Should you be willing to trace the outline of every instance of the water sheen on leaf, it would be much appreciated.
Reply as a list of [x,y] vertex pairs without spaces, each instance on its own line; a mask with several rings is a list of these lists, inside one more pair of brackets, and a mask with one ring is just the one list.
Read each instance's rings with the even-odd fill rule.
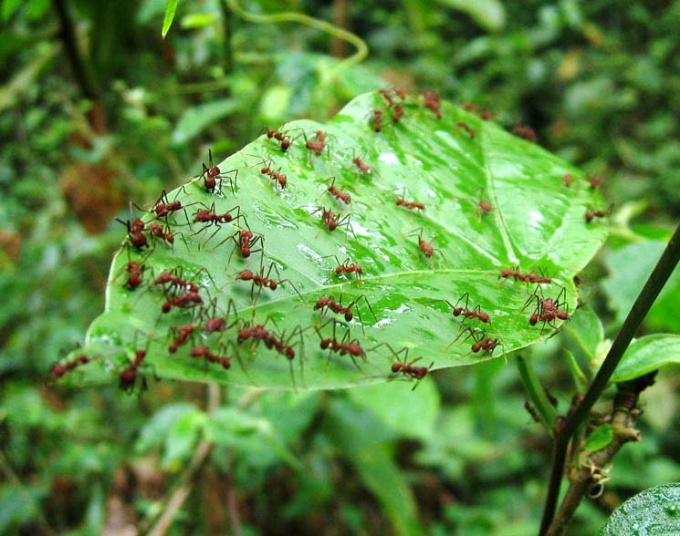
[[[263,135],[218,165],[224,177],[214,192],[206,191],[204,175],[169,193],[165,202],[179,201],[184,208],[160,219],[152,209],[142,216],[147,225],[157,223],[174,234],[173,246],[147,234],[150,247],[137,251],[127,238],[111,267],[105,312],[89,326],[85,348],[63,361],[69,364],[84,352],[90,361],[69,370],[66,379],[82,383],[118,381],[127,369],[125,388],[152,378],[246,384],[268,388],[323,389],[419,378],[416,367],[435,369],[472,364],[503,355],[548,337],[562,321],[528,323],[542,299],[559,299],[558,309],[574,311],[577,293],[571,278],[587,263],[607,236],[606,222],[599,218],[586,222],[586,213],[606,206],[581,172],[535,145],[462,108],[442,101],[440,119],[434,97],[401,96],[392,91],[359,96],[326,124],[300,119],[278,129],[292,142],[285,152],[276,136]],[[162,307],[188,291],[184,288],[171,292],[152,282],[165,271],[199,286],[200,305],[161,312]],[[195,221],[199,209],[232,216],[233,222],[209,225]],[[318,300],[331,297],[343,307],[351,306],[352,318],[314,307]],[[274,290],[237,278],[245,269],[278,282]],[[237,343],[239,330],[263,324],[270,338],[250,339]],[[130,261],[144,266],[141,285],[132,290],[126,288]],[[499,275],[505,269],[553,279],[541,285]],[[453,305],[487,313],[491,323],[451,314]],[[245,259],[240,252],[238,232],[253,232],[252,254]],[[168,351],[183,325],[198,328],[174,353]],[[223,332],[205,332],[206,320],[221,316],[229,327]],[[363,356],[320,348],[322,340],[336,339],[337,350],[362,349]],[[336,273],[339,263],[360,265],[362,273]],[[190,357],[201,346],[220,358]],[[329,193],[331,185],[349,196],[349,204]],[[411,366],[411,375],[391,368],[398,360]],[[324,211],[332,211],[338,227],[330,231],[331,216],[323,222]],[[496,340],[493,351],[483,341]]]

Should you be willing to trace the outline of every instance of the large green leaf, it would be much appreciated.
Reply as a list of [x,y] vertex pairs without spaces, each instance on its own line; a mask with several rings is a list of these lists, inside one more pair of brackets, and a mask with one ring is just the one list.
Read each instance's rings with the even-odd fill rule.
[[[495,124],[450,103],[441,103],[441,118],[434,98],[415,95],[401,98],[395,93],[368,93],[354,100],[326,125],[299,119],[280,128],[293,143],[285,152],[276,138],[263,135],[219,165],[225,177],[215,192],[206,192],[205,177],[198,177],[166,197],[187,207],[160,219],[152,209],[144,215],[145,223],[168,224],[175,236],[174,247],[149,236],[150,247],[138,252],[127,240],[112,264],[105,312],[90,326],[84,350],[89,363],[69,366],[66,377],[84,383],[115,381],[122,373],[126,381],[152,375],[175,380],[230,382],[273,388],[335,388],[417,377],[390,370],[397,360],[421,358],[414,366],[438,368],[466,365],[497,357],[550,336],[555,326],[541,322],[528,323],[540,297],[558,299],[560,310],[574,309],[577,293],[571,278],[591,259],[606,237],[607,226],[599,217],[586,222],[586,212],[604,208],[603,201],[581,172],[532,143],[509,134]],[[163,305],[178,299],[153,282],[162,272],[175,270],[175,275],[200,286],[201,306],[161,311]],[[182,325],[204,326],[208,317],[228,315],[229,330],[210,333],[200,330],[174,353],[167,351]],[[366,352],[360,358],[320,349],[320,340],[334,337],[339,342],[356,342]],[[235,221],[209,227],[194,221],[197,211],[214,207],[216,214],[230,212]],[[269,341],[236,343],[240,328],[263,324],[272,334]],[[283,281],[274,291],[237,278],[246,269]],[[249,229],[264,240],[253,245],[251,256],[243,259],[236,240],[237,231]],[[491,324],[455,316],[445,300],[471,310],[478,306],[490,316]],[[521,272],[548,275],[553,282],[540,285],[500,276],[503,270],[514,268]],[[352,310],[353,318],[314,308],[319,299],[330,297]],[[208,347],[215,355],[231,357],[231,368],[189,355],[195,347]],[[128,262],[144,264],[143,283],[133,290],[126,288]],[[474,350],[471,333],[499,343],[493,351]],[[332,231],[322,222],[322,207],[338,214],[339,225]],[[345,259],[361,266],[363,275],[335,273]],[[307,147],[319,130],[325,133],[326,147],[318,154]],[[349,205],[333,197],[328,190],[331,185],[352,196]],[[285,187],[262,172],[263,166],[286,175]],[[424,204],[424,211],[396,203],[401,198]],[[283,342],[295,350],[292,360],[283,356]],[[352,160],[360,158],[371,170],[363,173]],[[147,349],[144,359],[135,361],[135,350]],[[376,109],[383,121],[376,126]],[[71,364],[80,353],[68,357]]]
[[614,536],[631,534],[677,535],[680,531],[680,485],[676,482],[655,487],[644,491],[623,503],[620,507],[616,509],[600,532],[600,536]]

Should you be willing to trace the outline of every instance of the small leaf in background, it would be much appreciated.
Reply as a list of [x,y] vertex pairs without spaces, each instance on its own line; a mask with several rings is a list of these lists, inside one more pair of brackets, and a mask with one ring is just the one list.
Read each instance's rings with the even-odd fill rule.
[[178,420],[183,418],[188,415],[196,414],[199,410],[191,404],[185,403],[176,403],[165,406],[152,416],[141,431],[140,435],[136,443],[135,448],[138,452],[144,453],[153,448],[163,445],[166,440],[166,436]]
[[680,483],[673,483],[659,486],[646,490],[629,499],[616,509],[600,532],[600,536],[618,536],[630,534],[669,536],[680,534]]
[[612,382],[622,382],[631,380],[642,376],[667,365],[680,363],[680,335],[670,334],[656,334],[642,337],[634,341],[627,349],[611,379]]
[[162,37],[165,37],[169,30],[171,26],[175,16],[179,0],[167,0],[167,4],[165,14],[162,30]]
[[606,423],[597,427],[588,437],[582,448],[585,451],[595,452],[600,450],[607,446],[612,440],[614,436],[612,424]]
[[501,0],[436,0],[439,4],[467,13],[480,27],[488,31],[500,31],[505,25],[505,10]]
[[[658,241],[648,240],[643,242],[633,243],[616,250],[609,251],[606,257],[606,266],[610,275],[601,283],[607,294],[610,306],[616,313],[618,322],[622,323],[627,315],[644,284],[666,246],[666,241]],[[676,269],[662,290],[647,316],[645,322],[650,328],[656,331],[663,331],[680,332],[680,267]]]
[[237,99],[222,99],[187,109],[181,117],[172,135],[172,143],[175,145],[182,145],[199,134],[206,128],[212,124],[232,114],[238,107],[240,103]]

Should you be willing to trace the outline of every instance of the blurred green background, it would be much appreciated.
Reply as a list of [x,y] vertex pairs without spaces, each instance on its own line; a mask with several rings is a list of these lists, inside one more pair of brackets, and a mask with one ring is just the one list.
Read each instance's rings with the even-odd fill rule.
[[[90,534],[127,526],[151,528],[181,472],[207,439],[216,445],[197,483],[170,530],[170,534],[529,534],[537,531],[546,488],[550,440],[523,409],[524,397],[516,369],[500,361],[435,373],[414,391],[400,383],[343,392],[290,394],[153,382],[143,395],[128,397],[114,386],[84,390],[64,390],[45,381],[55,360],[82,342],[87,324],[102,310],[108,266],[125,233],[115,216],[127,219],[129,199],[143,206],[201,171],[210,147],[218,162],[270,127],[304,116],[324,121],[355,95],[389,85],[415,90],[431,89],[455,103],[472,102],[491,111],[504,126],[531,125],[543,146],[601,179],[612,210],[610,241],[583,275],[583,297],[602,319],[607,337],[615,334],[680,213],[680,36],[680,2],[551,1],[441,0],[298,2],[242,2],[245,11],[262,15],[295,10],[352,31],[370,46],[368,58],[346,70],[338,63],[353,52],[352,46],[308,26],[286,22],[263,24],[248,23],[217,1],[182,2],[166,39],[161,37],[166,1],[2,0],[0,7],[0,214],[0,476],[0,534]],[[604,495],[580,506],[571,534],[593,534],[621,501],[649,486],[680,479],[680,431],[676,370],[664,370],[643,397],[642,443],[626,446],[618,457]],[[534,351],[540,376],[566,412],[574,388],[564,356],[571,340],[562,334]],[[673,279],[645,323],[645,332],[680,332],[680,278]]]

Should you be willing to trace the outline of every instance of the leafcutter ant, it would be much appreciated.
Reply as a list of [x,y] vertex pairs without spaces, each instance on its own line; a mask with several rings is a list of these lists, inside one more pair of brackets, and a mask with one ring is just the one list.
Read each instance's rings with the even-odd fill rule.
[[429,367],[418,367],[413,365],[422,359],[421,357],[408,361],[409,348],[405,348],[399,352],[394,354],[397,360],[400,353],[404,352],[404,356],[403,360],[399,360],[391,365],[391,372],[395,374],[401,374],[406,377],[416,380],[416,382],[413,387],[412,391],[416,389],[420,382],[429,372],[434,364],[434,362],[431,363]]
[[50,372],[51,378],[56,380],[61,378],[67,373],[75,369],[80,366],[84,365],[90,362],[90,360],[87,356],[83,354],[74,360],[66,363],[58,363],[53,366]]
[[351,204],[351,198],[350,194],[346,192],[341,190],[335,186],[335,177],[334,177],[331,184],[328,188],[328,192],[337,199],[342,201],[346,204]]
[[529,318],[529,323],[533,326],[540,322],[544,323],[541,329],[541,333],[547,324],[557,330],[556,320],[569,320],[568,305],[566,309],[559,308],[564,304],[562,300],[566,300],[566,288],[563,287],[556,299],[550,298],[544,298],[539,285],[530,297],[529,297],[522,310],[526,309],[530,304],[535,302],[536,305],[534,311]]
[[[447,301],[446,302],[451,308],[454,316],[457,317],[462,315],[464,319],[476,319],[483,323],[491,323],[489,314],[481,310],[481,306],[478,305],[472,309],[469,309],[469,292],[465,292],[458,301],[454,305]],[[464,306],[459,305],[464,299]]]
[[520,126],[516,126],[513,130],[514,134],[531,142],[537,143],[538,139],[536,134],[534,130],[530,127],[526,126]]
[[[361,370],[361,368],[356,362],[355,357],[359,357],[366,362],[366,351],[361,345],[358,339],[350,339],[350,330],[346,331],[342,338],[339,341],[336,336],[336,321],[332,319],[319,328],[315,328],[320,338],[320,350],[329,350],[326,367],[329,363],[333,353],[337,353],[341,356],[349,355],[355,367]],[[330,323],[332,323],[333,329],[332,337],[328,338],[324,338],[320,330]]]
[[464,130],[468,134],[470,138],[475,138],[476,134],[476,131],[469,126],[466,122],[461,121],[456,123],[456,125]]
[[[226,173],[235,173],[234,177],[225,177],[218,166],[213,164],[213,157],[211,149],[209,149],[209,166],[203,165],[203,171],[201,176],[204,180],[204,187],[208,193],[215,193],[216,189],[218,189],[218,194],[221,194],[222,188],[222,181],[228,178],[230,187],[230,188],[234,194],[234,187],[238,177],[238,170],[233,170]],[[219,182],[219,190],[218,187],[218,180]]]
[[435,92],[431,91],[424,91],[424,106],[432,111],[438,119],[441,119],[443,115],[441,109],[441,103],[439,97]]

